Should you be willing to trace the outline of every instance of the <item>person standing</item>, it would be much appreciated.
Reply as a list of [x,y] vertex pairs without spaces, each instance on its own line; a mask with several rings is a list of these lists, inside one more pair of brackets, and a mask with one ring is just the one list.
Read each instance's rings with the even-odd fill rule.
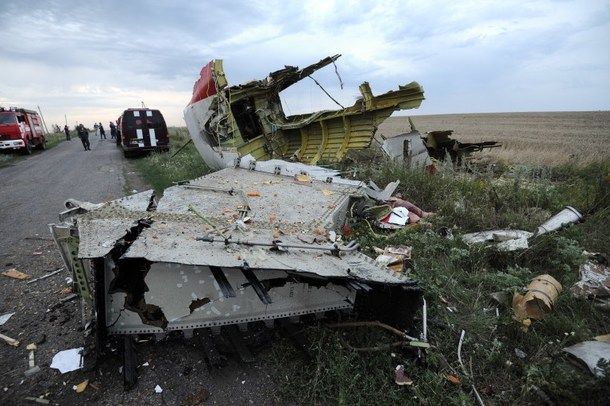
[[109,125],[111,133],[111,139],[115,139],[116,137],[116,126],[112,121],[108,123],[110,124]]
[[94,128],[95,134],[97,137],[98,133],[98,124],[96,123],[94,123]]
[[68,141],[71,140],[69,127],[66,124],[64,127],[64,131],[66,136],[66,140]]
[[79,124],[79,126],[77,126],[77,132],[85,150],[85,151],[89,150],[90,151],[89,133],[87,129],[85,128],[83,124]]
[[101,122],[99,123],[100,139],[107,139],[105,132],[105,131]]

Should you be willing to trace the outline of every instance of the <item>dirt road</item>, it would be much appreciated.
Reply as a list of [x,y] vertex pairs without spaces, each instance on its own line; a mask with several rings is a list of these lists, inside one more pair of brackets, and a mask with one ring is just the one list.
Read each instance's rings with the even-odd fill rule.
[[[262,366],[262,357],[255,363],[246,365],[231,361],[227,367],[212,374],[206,368],[201,348],[194,341],[176,337],[157,343],[152,342],[137,344],[140,382],[136,388],[128,392],[123,391],[120,349],[111,348],[111,354],[93,371],[78,370],[63,375],[49,366],[54,355],[59,351],[82,346],[84,341],[79,302],[73,301],[58,305],[60,299],[67,295],[69,273],[65,271],[33,284],[0,275],[0,314],[15,313],[0,329],[0,333],[21,341],[19,347],[13,347],[0,340],[0,404],[33,404],[24,398],[42,396],[58,404],[188,404],[200,400],[209,393],[209,403],[228,404],[267,404],[276,402],[272,382]],[[70,197],[91,202],[99,202],[120,197],[132,189],[143,190],[145,186],[111,140],[101,141],[91,136],[91,152],[84,152],[78,139],[62,143],[50,150],[17,161],[14,165],[0,168],[0,231],[0,272],[14,268],[36,278],[62,266],[61,259],[50,237],[47,224],[56,221],[65,199]],[[28,366],[26,345],[37,342],[36,362],[42,370],[30,377],[23,375]],[[92,384],[83,393],[77,394],[72,387],[86,379]],[[157,384],[164,389],[159,395],[153,390]]]

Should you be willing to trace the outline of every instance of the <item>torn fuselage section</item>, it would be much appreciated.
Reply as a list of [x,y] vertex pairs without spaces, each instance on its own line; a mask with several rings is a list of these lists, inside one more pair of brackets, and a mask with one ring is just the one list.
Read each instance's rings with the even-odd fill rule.
[[361,96],[353,106],[334,111],[329,110],[299,115],[285,116],[278,93],[295,83],[310,76],[315,71],[335,62],[341,55],[333,55],[302,69],[292,66],[270,73],[267,78],[229,87],[225,77],[221,60],[214,60],[204,66],[194,87],[192,99],[183,114],[192,139],[207,165],[214,169],[234,166],[236,161],[244,157],[259,161],[283,159],[314,165],[319,162],[337,162],[343,159],[348,150],[368,148],[379,125],[396,110],[418,108],[424,98],[422,87],[415,81],[378,96],[374,96],[367,81],[360,85]]
[[[412,316],[395,318],[395,325],[409,324],[417,306],[406,306],[420,301],[421,293],[415,283],[402,274],[381,266],[357,250],[357,244],[337,239],[353,200],[368,194],[382,199],[385,191],[368,189],[362,182],[337,178],[334,171],[310,166],[311,175],[305,173],[302,164],[284,163],[276,173],[240,168],[228,168],[168,189],[155,206],[127,202],[126,197],[75,215],[71,226],[78,237],[76,257],[96,270],[89,275],[94,286],[98,319],[108,334],[130,334],[163,333],[259,322],[272,323],[276,319],[338,311],[374,312],[385,307],[375,303],[388,296],[395,303],[403,303]],[[397,313],[387,309],[375,317],[385,321]]]

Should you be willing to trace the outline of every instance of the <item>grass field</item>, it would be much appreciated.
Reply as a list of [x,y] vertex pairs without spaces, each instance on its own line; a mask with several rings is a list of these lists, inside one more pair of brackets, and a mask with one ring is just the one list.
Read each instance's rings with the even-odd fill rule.
[[[513,163],[541,165],[556,165],[568,163],[583,165],[593,162],[608,162],[610,158],[610,110],[597,112],[563,112],[517,113],[463,114],[416,116],[410,116],[418,130],[423,133],[434,130],[452,129],[457,140],[470,142],[496,140],[502,143],[503,147],[486,152],[481,155]],[[391,117],[379,126],[378,133],[388,137],[407,131],[409,127],[407,117]]]
[[[435,175],[406,170],[383,161],[372,167],[369,163],[355,164],[360,179],[373,179],[379,186],[399,178],[401,193],[425,209],[437,212],[428,226],[394,232],[374,231],[362,224],[355,226],[356,234],[366,253],[372,254],[372,247],[402,244],[414,247],[410,275],[422,288],[428,304],[429,339],[433,347],[423,361],[416,360],[412,353],[387,351],[370,354],[355,353],[343,347],[335,330],[315,325],[307,329],[316,358],[314,363],[302,361],[297,352],[286,343],[274,349],[277,378],[285,397],[300,404],[476,404],[471,386],[474,382],[486,404],[543,404],[548,400],[561,404],[603,404],[610,397],[610,373],[603,379],[594,377],[587,370],[572,364],[562,348],[610,331],[610,318],[607,312],[595,307],[590,301],[573,298],[568,290],[578,279],[578,267],[584,261],[583,250],[610,253],[610,185],[607,179],[609,167],[600,163],[585,167],[559,166],[544,172],[527,167],[507,168],[505,172],[495,175],[458,173],[445,169]],[[566,205],[573,205],[588,214],[584,223],[539,238],[527,250],[508,253],[489,248],[465,245],[459,238],[449,241],[437,232],[443,227],[451,228],[455,236],[465,232],[511,227],[532,230]],[[534,322],[527,333],[513,320],[510,306],[498,304],[489,295],[495,292],[518,293],[533,277],[544,273],[552,274],[565,288],[548,319]],[[393,340],[390,336],[380,337],[369,332],[350,329],[348,338],[370,346]],[[393,381],[394,367],[403,363],[414,384],[409,387],[396,386]],[[462,329],[466,332],[462,353],[471,379],[462,372],[457,357],[457,347]],[[455,385],[446,380],[449,374],[457,375],[461,385]],[[522,359],[515,354],[517,349],[528,355]]]
[[175,182],[192,179],[203,175],[209,171],[193,144],[191,143],[178,152],[190,139],[186,128],[181,128],[173,127],[168,129],[170,141],[170,148],[169,152],[159,153],[152,153],[144,157],[133,159],[135,166],[146,182],[152,186],[158,194]]
[[[319,324],[305,327],[305,334],[310,340],[314,361],[307,361],[286,341],[277,342],[271,352],[267,370],[275,377],[285,403],[313,404],[476,404],[472,384],[487,404],[606,404],[610,396],[610,367],[606,366],[606,378],[595,378],[587,369],[573,363],[562,348],[610,331],[610,314],[590,301],[573,297],[568,291],[579,278],[577,269],[585,261],[584,250],[610,255],[610,169],[607,146],[596,147],[608,136],[607,123],[598,128],[590,123],[558,134],[564,123],[576,120],[568,112],[564,118],[550,114],[554,130],[549,129],[549,112],[537,124],[536,113],[526,113],[524,117],[508,115],[482,115],[487,121],[482,123],[473,117],[452,116],[415,117],[414,121],[421,131],[454,127],[460,140],[496,139],[504,143],[506,148],[490,156],[506,161],[493,172],[459,171],[444,166],[434,175],[401,167],[381,159],[374,151],[364,152],[350,166],[350,173],[362,180],[374,180],[379,186],[400,179],[399,192],[424,209],[438,213],[427,224],[394,232],[375,231],[361,222],[353,222],[355,235],[366,253],[373,254],[373,247],[401,244],[413,246],[410,277],[420,284],[428,305],[429,341],[432,346],[421,360],[406,351],[358,353],[343,347],[340,338],[355,340],[364,345],[374,345],[392,338],[365,330],[349,330],[349,336]],[[500,252],[491,247],[468,246],[458,237],[462,233],[508,227],[531,230],[567,205],[574,206],[586,216],[581,223],[538,238],[524,251]],[[513,318],[511,306],[497,303],[489,294],[502,291],[510,296],[522,290],[534,276],[550,273],[564,286],[554,308],[546,319],[534,322],[526,333]],[[191,144],[173,158],[168,154],[155,154],[136,162],[142,173],[158,190],[176,181],[203,175],[208,170]],[[394,382],[394,367],[403,363],[414,382],[412,386],[397,386]],[[380,132],[404,132],[403,119],[398,118],[381,127]],[[188,139],[184,130],[174,129],[172,133],[173,151]],[[466,333],[461,354],[468,374],[461,368],[457,355],[457,347],[462,330]],[[451,229],[456,238],[447,240],[438,232],[443,228]],[[588,159],[567,158],[563,155],[570,150]],[[447,374],[457,375],[460,384],[448,382]],[[590,113],[603,123],[608,113]],[[528,128],[539,128],[538,132],[522,133]]]
[[[24,156],[16,151],[6,152],[0,153],[0,167],[11,164],[12,163]],[[47,142],[46,148],[49,149],[54,147],[61,142],[65,140],[65,133],[51,133],[46,136]],[[36,150],[32,153],[36,154],[42,152]]]

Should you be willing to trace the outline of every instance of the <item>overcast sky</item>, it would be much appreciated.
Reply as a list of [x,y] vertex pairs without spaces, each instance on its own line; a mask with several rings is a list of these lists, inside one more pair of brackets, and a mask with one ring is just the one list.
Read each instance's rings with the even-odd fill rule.
[[[359,94],[358,85],[367,79],[376,95],[415,80],[424,86],[426,98],[417,114],[521,111],[610,110],[610,1],[416,1],[214,1],[51,1],[0,1],[0,105],[40,106],[48,124],[63,123],[65,113],[69,124],[115,120],[125,108],[139,106],[142,100],[149,107],[160,108],[169,125],[183,125],[182,110],[190,99],[193,84],[202,66],[213,58],[222,58],[230,85],[261,78],[269,72],[290,65],[305,66],[329,55],[342,53],[337,65],[345,86],[341,89],[332,65],[314,75],[335,98],[345,105],[352,105]],[[281,94],[288,114],[336,107],[311,80],[306,80]]]

